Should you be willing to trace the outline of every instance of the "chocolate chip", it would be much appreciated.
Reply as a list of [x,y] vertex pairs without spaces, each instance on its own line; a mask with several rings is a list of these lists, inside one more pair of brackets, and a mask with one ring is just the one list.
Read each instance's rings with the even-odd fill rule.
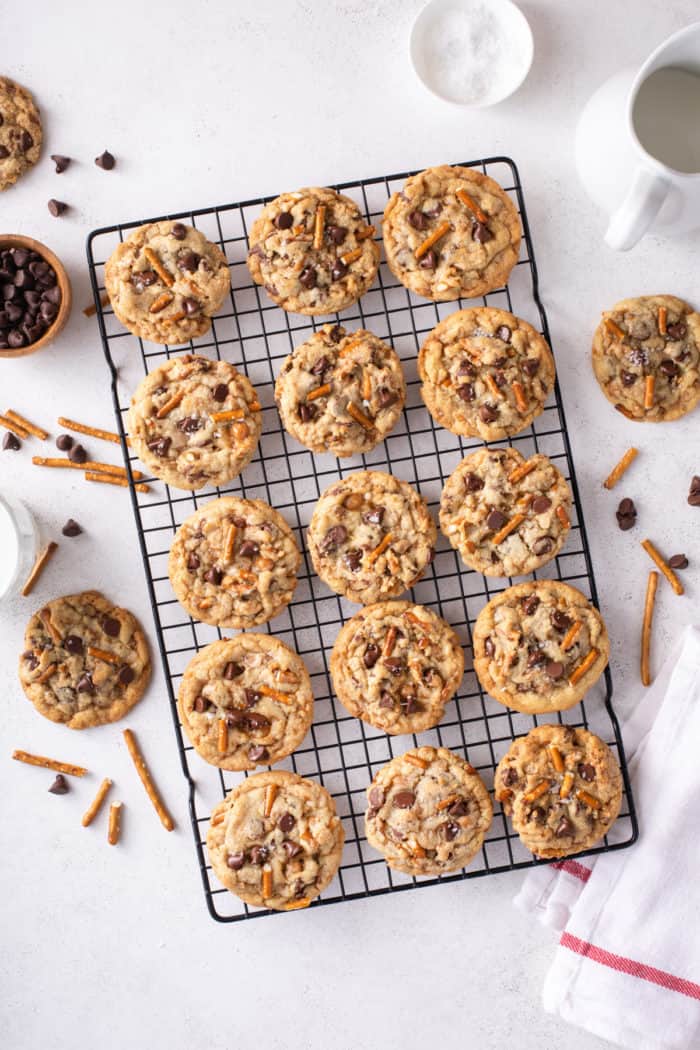
[[182,302],[183,307],[187,316],[191,316],[199,312],[201,308],[200,303],[195,299],[191,297],[183,297]]
[[81,654],[83,651],[83,641],[78,635],[67,635],[63,641],[64,648],[69,652],[75,654]]
[[554,541],[551,536],[546,535],[535,540],[532,546],[533,553],[539,556],[542,556],[552,551],[554,547]]
[[230,661],[226,663],[223,674],[224,680],[232,680],[242,674],[244,669],[240,664],[234,661]]
[[368,669],[370,669],[374,667],[378,661],[380,652],[378,646],[369,643],[364,652],[363,657],[364,666]]
[[506,766],[502,775],[502,781],[505,786],[510,787],[517,783],[519,778],[516,770],[511,766]]
[[447,810],[448,814],[454,818],[459,818],[465,816],[469,811],[469,804],[466,798],[461,797],[452,802]]
[[84,673],[78,680],[76,687],[78,692],[84,692],[93,695],[95,692],[95,688],[92,677],[89,673]]
[[294,816],[290,812],[286,812],[280,816],[277,822],[277,826],[279,830],[286,834],[294,827],[296,820]]
[[290,840],[286,840],[282,842],[282,847],[288,859],[291,859],[299,854],[302,850],[301,846],[297,843],[295,843]]
[[201,695],[200,695],[195,698],[193,705],[195,711],[199,713],[203,713],[207,711],[211,705],[209,700]]
[[147,443],[147,448],[160,458],[166,457],[170,448],[172,441],[171,437],[161,437]]
[[688,498],[688,504],[695,507],[700,506],[700,476],[694,476],[691,481]]
[[362,552],[356,549],[350,549],[344,556],[343,561],[347,568],[353,573],[358,571],[361,565],[362,559]]
[[489,635],[485,640],[484,644],[484,648],[486,653],[488,657],[493,657],[495,653],[495,646],[492,639]]
[[501,340],[507,343],[509,343],[511,340],[512,333],[510,328],[506,325],[500,325],[495,331],[494,335]]
[[384,664],[388,669],[392,675],[397,676],[403,672],[404,668],[404,663],[400,658],[392,657],[388,657],[384,659]]
[[548,677],[554,680],[561,678],[564,672],[564,668],[562,663],[558,661],[550,661],[546,664],[545,671]]
[[381,507],[375,507],[362,515],[362,519],[365,523],[378,525],[382,523],[385,511],[385,508]]
[[322,376],[325,371],[330,367],[330,360],[324,355],[315,362],[309,371],[313,375],[318,376]]
[[257,762],[266,761],[269,757],[269,753],[268,749],[260,745],[252,745],[248,750],[248,757],[250,761]]
[[264,716],[256,712],[250,712],[246,717],[247,723],[251,731],[267,731],[270,727],[270,721]]
[[413,209],[407,216],[409,224],[416,230],[423,231],[429,226],[429,219],[423,212],[418,209]]
[[373,786],[368,793],[368,798],[370,803],[373,807],[380,808],[383,804],[385,800],[385,795],[382,789],[376,786]]
[[442,827],[445,838],[448,842],[452,841],[459,835],[460,829],[460,825],[453,821],[448,821],[443,824]]
[[205,581],[218,587],[221,583],[223,578],[223,572],[216,567],[212,567],[206,572],[204,577]]
[[484,486],[484,481],[476,474],[472,472],[468,472],[464,477],[464,482],[466,493],[473,493],[481,490]]
[[680,368],[675,362],[670,359],[662,359],[658,367],[662,374],[668,379],[672,379],[678,376],[680,372]]
[[475,222],[472,227],[472,239],[477,242],[483,244],[493,239],[493,235],[486,225],[480,222]]
[[[340,259],[336,259],[331,270],[331,277],[333,281],[340,280],[346,276],[348,272],[348,266]],[[303,285],[306,287],[313,287],[315,283],[315,275],[314,277],[314,284],[308,285]]]
[[34,138],[25,130],[23,130],[20,135],[18,141],[21,152],[27,152],[34,144]]
[[551,506],[551,500],[545,496],[539,496],[534,499],[531,505],[533,512],[537,514],[545,513]]
[[316,412],[315,406],[302,403],[299,407],[298,412],[300,420],[305,423],[312,421],[315,416]]
[[540,599],[535,593],[524,598],[521,603],[523,611],[526,616],[533,616],[540,604]]
[[244,697],[247,708],[252,708],[260,700],[260,693],[251,688],[244,688]]
[[382,408],[386,408],[394,404],[397,400],[397,396],[395,392],[384,386],[381,386],[377,392],[379,403]]
[[633,385],[636,381],[638,377],[637,375],[626,370],[622,370],[620,374],[621,383],[625,387],[629,387]]
[[68,793],[69,789],[69,785],[64,775],[60,773],[58,773],[48,791],[53,794],[58,795],[63,795]]
[[467,375],[473,378],[477,375],[477,370],[470,360],[465,358],[461,362],[458,369],[457,374],[459,376]]
[[344,333],[344,329],[340,325],[336,324],[330,330],[328,334],[330,338],[334,343],[338,343],[343,337]]
[[154,270],[146,269],[131,274],[130,280],[136,292],[140,294],[145,288],[154,284],[158,278]]
[[687,335],[687,326],[680,321],[672,324],[667,324],[667,334],[674,340],[681,340]]
[[245,854],[242,852],[237,852],[235,853],[228,853],[226,862],[228,867],[233,870],[239,870],[245,865]]
[[10,156],[10,152],[8,148],[1,144],[0,145],[0,160],[3,160]]
[[475,391],[473,383],[464,383],[456,389],[457,396],[466,403],[472,402],[475,398]]
[[380,695],[379,708],[386,709],[390,710],[394,708],[394,702],[393,698],[389,692],[385,690],[383,690]]
[[289,212],[279,212],[274,219],[274,224],[278,229],[283,230],[291,228],[293,224],[293,215]]
[[54,199],[50,199],[47,206],[50,213],[53,217],[58,217],[66,211],[68,207],[67,203]]
[[202,428],[202,422],[198,417],[190,416],[189,417],[185,417],[177,421],[176,426],[182,433],[190,434],[195,432]]
[[528,359],[523,360],[521,364],[521,370],[530,377],[533,377],[537,372],[539,368],[539,359]]
[[100,168],[104,170],[112,170],[116,164],[114,156],[109,151],[105,150],[101,155],[95,158],[95,164]]
[[176,240],[180,241],[184,240],[187,234],[187,228],[183,223],[179,222],[175,222],[171,228],[171,234]]
[[619,526],[622,531],[626,531],[632,528],[636,524],[637,512],[634,502],[628,498],[621,500],[616,511],[616,518]]
[[322,545],[322,554],[328,554],[333,553],[347,538],[348,534],[346,528],[341,525],[334,525],[326,533]]
[[226,722],[228,727],[236,729],[243,729],[247,728],[247,716],[245,712],[237,708],[234,708],[226,713]]
[[34,670],[38,665],[39,667],[39,662],[35,654],[32,650],[28,650],[23,653],[22,656],[23,659],[28,662],[29,666],[29,670]]
[[249,540],[242,542],[239,548],[239,556],[247,558],[254,558],[259,552],[259,546],[256,542]]
[[299,275],[299,282],[303,288],[309,290],[315,288],[317,281],[317,276],[316,271],[312,266],[308,265],[304,267]]
[[482,421],[487,424],[495,421],[498,417],[498,413],[496,409],[484,403],[479,410],[479,415]]
[[229,389],[227,383],[219,383],[214,389],[212,395],[215,401],[222,404],[226,399],[228,395]]
[[431,249],[424,254],[419,263],[419,268],[432,270],[436,269],[438,264],[438,255],[436,250]]
[[118,677],[120,684],[127,686],[136,678],[135,672],[131,667],[124,665],[119,672]]
[[528,655],[526,663],[527,668],[531,669],[542,666],[547,660],[546,654],[536,646],[528,648]]
[[412,791],[398,791],[392,798],[392,803],[396,808],[405,809],[411,808],[415,802],[415,795]]
[[201,258],[197,253],[191,250],[185,250],[178,254],[176,262],[177,268],[184,272],[194,273],[197,269]]
[[55,443],[57,448],[62,451],[69,451],[75,443],[75,441],[69,434],[60,434],[57,438]]
[[325,227],[325,234],[328,240],[333,244],[337,246],[341,245],[345,240],[348,231],[346,227],[338,225],[330,224]]
[[83,446],[79,444],[74,444],[68,452],[68,457],[70,461],[79,464],[86,462],[88,458],[87,452]]
[[558,837],[562,837],[572,835],[574,831],[574,827],[571,821],[564,815],[560,820],[554,834]]
[[422,709],[422,705],[418,701],[414,693],[400,698],[400,705],[403,711],[407,715],[411,715]]
[[82,528],[73,518],[69,518],[63,527],[62,534],[67,537],[74,537],[82,533]]
[[579,776],[585,781],[592,782],[596,776],[596,771],[594,766],[589,763],[579,763],[578,768],[577,766]]
[[21,449],[21,442],[17,436],[11,432],[7,432],[3,440],[3,450],[11,450],[15,451]]
[[496,532],[502,528],[506,524],[508,520],[507,516],[498,510],[492,510],[486,518],[486,524],[489,529]]
[[559,610],[555,610],[551,616],[551,624],[556,630],[562,633],[566,632],[570,628],[572,621],[566,614]]
[[186,563],[187,569],[190,571],[194,571],[199,568],[200,564],[200,559],[196,553],[193,552],[188,555]]
[[668,564],[672,569],[677,570],[687,569],[689,563],[685,554],[675,554],[669,558]]
[[118,637],[120,633],[121,627],[120,621],[114,617],[104,616],[101,622],[102,630],[110,637]]

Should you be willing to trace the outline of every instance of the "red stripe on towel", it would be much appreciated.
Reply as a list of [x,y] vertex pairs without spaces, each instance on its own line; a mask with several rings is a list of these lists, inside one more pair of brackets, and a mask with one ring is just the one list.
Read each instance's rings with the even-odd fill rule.
[[561,936],[560,944],[578,954],[619,972],[642,979],[695,999],[700,1000],[700,985],[677,976],[636,961],[614,954],[580,939],[565,931]]
[[564,871],[585,883],[587,882],[591,874],[591,870],[576,861],[568,860],[554,863],[552,866],[557,869]]

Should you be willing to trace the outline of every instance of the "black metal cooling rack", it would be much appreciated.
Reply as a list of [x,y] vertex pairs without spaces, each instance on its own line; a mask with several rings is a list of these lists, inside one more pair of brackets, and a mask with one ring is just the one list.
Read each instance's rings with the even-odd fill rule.
[[[267,198],[164,216],[194,225],[227,254],[233,279],[229,303],[213,321],[211,332],[182,348],[145,344],[125,330],[101,301],[104,262],[124,237],[147,218],[95,230],[88,238],[87,253],[104,352],[110,369],[113,398],[183,771],[189,786],[189,807],[208,910],[215,920],[229,922],[274,913],[249,907],[218,884],[208,864],[204,843],[210,810],[244,775],[217,770],[198,756],[180,730],[175,697],[184,668],[198,649],[221,636],[221,631],[190,619],[176,601],[167,576],[167,558],[174,531],[185,518],[209,499],[228,492],[265,500],[278,509],[293,527],[304,556],[294,599],[284,612],[262,628],[290,644],[305,660],[314,686],[316,718],[301,748],[278,766],[321,781],[334,797],[347,834],[339,875],[311,907],[528,867],[540,863],[524,848],[498,806],[483,849],[467,870],[437,878],[416,879],[391,871],[363,837],[364,790],[379,767],[414,744],[440,744],[465,755],[491,788],[495,766],[515,737],[548,720],[586,726],[609,742],[621,764],[625,789],[621,815],[602,844],[588,854],[623,848],[637,839],[637,823],[618,722],[612,704],[612,680],[608,669],[583,703],[559,715],[529,717],[507,709],[483,692],[471,667],[471,628],[484,603],[513,581],[487,578],[466,569],[442,536],[433,563],[411,594],[415,601],[431,606],[457,630],[467,654],[467,672],[457,697],[448,704],[441,725],[414,738],[388,736],[349,715],[333,697],[328,669],[328,655],[341,624],[358,608],[332,593],[313,572],[303,536],[319,494],[338,478],[358,469],[384,469],[414,484],[435,513],[444,481],[465,454],[483,442],[462,439],[435,425],[420,397],[415,363],[418,347],[437,322],[464,303],[438,304],[418,298],[399,284],[383,262],[375,285],[353,307],[334,317],[310,318],[283,312],[251,281],[245,263],[248,229]],[[174,354],[189,350],[228,360],[249,375],[263,406],[263,433],[255,460],[226,488],[186,493],[154,480],[147,495],[135,491],[123,421],[131,395],[144,374]],[[368,328],[395,347],[403,362],[409,387],[405,412],[392,434],[371,453],[341,461],[330,455],[313,455],[282,430],[273,397],[274,378],[284,357],[317,328],[332,319]],[[554,461],[572,486],[575,508],[569,537],[562,552],[534,576],[572,582],[597,604],[597,595],[558,382],[544,411],[529,429],[506,442],[527,456],[540,451]],[[549,341],[547,319],[539,296],[537,271],[517,166],[507,157],[466,162],[499,181],[517,206],[523,225],[522,253],[506,287],[487,294],[481,302],[513,312],[534,324]],[[385,203],[411,172],[339,184],[335,187],[352,197],[378,231]]]

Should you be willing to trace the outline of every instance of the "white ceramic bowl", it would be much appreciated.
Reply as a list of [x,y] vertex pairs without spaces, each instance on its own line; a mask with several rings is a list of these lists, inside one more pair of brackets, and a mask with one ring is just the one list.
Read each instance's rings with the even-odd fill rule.
[[418,16],[411,31],[410,44],[411,61],[418,77],[431,92],[441,99],[458,105],[478,108],[493,105],[513,94],[526,78],[532,63],[534,49],[532,32],[525,16],[511,0],[431,0]]

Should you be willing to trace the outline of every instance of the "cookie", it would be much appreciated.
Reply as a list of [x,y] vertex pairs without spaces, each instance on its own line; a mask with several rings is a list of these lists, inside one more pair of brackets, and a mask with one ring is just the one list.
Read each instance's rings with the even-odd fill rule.
[[306,315],[321,315],[339,312],[349,306],[365,293],[376,277],[379,261],[379,245],[373,241],[374,227],[366,223],[357,205],[349,198],[328,188],[305,188],[295,192],[284,193],[266,205],[250,230],[248,267],[254,282],[263,286],[272,300],[285,310]]
[[330,664],[333,687],[340,701],[352,715],[389,734],[419,733],[437,724],[442,718],[445,706],[459,687],[464,673],[464,655],[457,635],[447,623],[429,609],[406,601],[385,601],[368,606],[354,615],[342,628],[333,647]]
[[40,156],[42,144],[42,128],[39,111],[30,92],[9,78],[0,76],[0,192],[9,188],[28,170],[35,165]]
[[105,285],[114,312],[118,318],[132,333],[140,338],[163,344],[179,344],[201,336],[210,329],[212,316],[220,309],[230,289],[230,274],[226,258],[219,248],[205,238],[201,232],[178,221],[162,220],[138,227],[112,254],[105,264]]
[[308,545],[315,571],[330,588],[351,601],[366,604],[398,596],[419,580],[432,560],[437,531],[424,499],[406,482],[378,470],[352,473],[323,492],[314,510],[307,534]]
[[196,490],[208,485],[222,485],[238,475],[251,460],[257,448],[262,426],[261,408],[254,389],[247,378],[226,362],[190,355],[170,359],[144,377],[133,396],[127,422],[132,449],[154,475],[175,488]]
[[622,300],[604,314],[594,335],[592,355],[594,372],[604,394],[624,416],[631,420],[657,422],[676,419],[691,411],[700,402],[700,315],[681,299],[668,295],[653,295]]
[[474,668],[483,688],[499,702],[518,711],[534,714],[564,710],[579,702],[602,674],[608,662],[610,648],[606,627],[598,610],[574,587],[558,581],[540,580],[510,587],[496,595],[478,615],[473,632]]
[[378,771],[367,790],[368,808],[365,821],[367,842],[383,854],[389,867],[411,875],[440,875],[466,867],[481,848],[492,821],[492,804],[484,783],[471,765],[448,749],[425,746],[413,749],[393,759]]
[[82,729],[113,722],[123,717],[143,695],[150,677],[151,667],[147,643],[141,626],[130,612],[115,606],[95,590],[54,599],[33,614],[26,629],[24,641],[25,650],[20,658],[19,675],[23,689],[40,714],[52,721],[62,723],[73,729]]
[[438,301],[481,296],[505,284],[518,258],[521,238],[521,225],[517,210],[509,197],[496,181],[471,168],[443,165],[410,176],[401,191],[393,194],[386,206],[383,221],[383,241],[388,264],[392,272],[404,286],[421,296]]
[[453,312],[434,328],[420,349],[418,364],[423,400],[435,421],[457,435],[479,437],[486,441],[496,441],[520,433],[541,413],[554,385],[555,369],[552,353],[544,338],[528,323],[506,311],[486,307]]
[[293,532],[282,516],[265,502],[229,496],[210,501],[183,522],[176,534],[170,552],[168,573],[178,601],[193,618],[214,626],[247,629],[266,622],[278,615],[292,598],[297,581],[296,575],[301,557]]
[[480,450],[467,456],[450,475],[442,492],[439,517],[441,529],[469,567],[487,576],[518,576],[532,572],[554,558],[562,548],[569,533],[572,496],[567,482],[546,456],[537,453],[527,460],[514,448]]
[[295,349],[283,364],[275,386],[275,397],[284,428],[302,444],[316,452],[330,452],[339,457],[345,457],[369,451],[391,431],[400,417],[406,397],[406,386],[399,358],[395,351],[366,329],[348,333],[339,325],[326,325]]
[[523,843],[533,854],[543,858],[565,857],[591,848],[608,832],[618,815],[622,798],[622,775],[612,752],[602,740],[585,729],[552,724],[539,726],[513,742],[497,767],[494,784],[495,796],[512,822]]
[[248,904],[280,910],[290,910],[306,906],[332,881],[340,864],[345,835],[333,799],[320,784],[287,771],[273,771],[253,774],[239,784],[213,809],[206,841],[212,868],[224,886]]

